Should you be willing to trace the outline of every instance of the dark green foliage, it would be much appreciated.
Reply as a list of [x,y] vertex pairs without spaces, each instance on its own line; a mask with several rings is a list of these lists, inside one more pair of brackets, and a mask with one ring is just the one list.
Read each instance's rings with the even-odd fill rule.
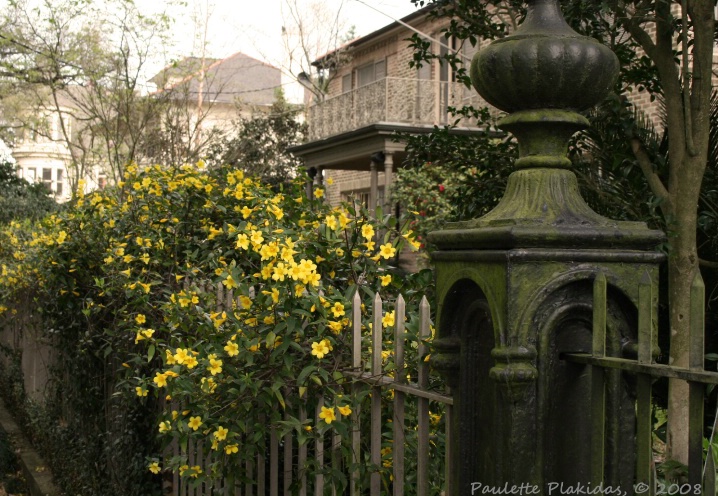
[[258,113],[248,118],[240,118],[235,124],[235,128],[232,134],[223,140],[222,144],[212,150],[210,157],[213,161],[234,166],[250,175],[260,178],[263,183],[274,184],[287,183],[296,176],[302,164],[299,160],[286,151],[289,147],[302,143],[306,130],[306,124],[298,122],[297,117],[301,109],[288,103],[280,91],[268,114]]
[[6,161],[0,161],[0,223],[5,224],[11,221],[24,219],[37,220],[43,217],[57,208],[57,204],[48,192],[47,188],[41,183],[32,184],[17,176],[13,164]]
[[483,131],[469,134],[457,134],[451,125],[436,129],[430,135],[407,135],[399,137],[405,142],[408,154],[404,169],[398,169],[394,197],[403,208],[412,225],[412,229],[424,240],[427,233],[440,228],[447,222],[478,217],[488,212],[501,198],[517,152],[517,144],[512,138],[490,126],[490,118],[487,113],[466,108],[456,113],[470,113],[483,124]]

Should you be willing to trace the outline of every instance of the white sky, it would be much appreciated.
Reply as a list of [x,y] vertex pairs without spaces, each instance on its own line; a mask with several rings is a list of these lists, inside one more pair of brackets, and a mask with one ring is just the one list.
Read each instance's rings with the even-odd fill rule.
[[[188,0],[185,6],[173,6],[168,12],[175,21],[176,45],[171,55],[174,59],[192,54],[193,48],[201,46],[202,32],[195,27],[205,22],[194,22],[193,18],[207,19],[207,57],[223,58],[237,52],[241,52],[281,68],[287,65],[281,36],[286,14],[285,0]],[[362,36],[380,28],[417,10],[410,0],[344,0],[341,15],[346,30],[355,25],[357,35]],[[330,11],[336,11],[342,0],[289,0],[303,2],[313,2],[322,4]],[[195,55],[200,55],[195,48]],[[290,90],[287,96],[292,97]]]
[[[189,0],[186,6],[173,7],[169,14],[176,20],[179,46],[188,51],[192,51],[193,33],[194,29],[192,19],[194,10],[199,8],[202,16],[209,9],[208,47],[211,55],[219,57],[230,55],[238,51],[260,58],[263,53],[272,53],[272,46],[281,47],[281,30],[284,23],[282,16],[282,4],[287,0]],[[362,36],[393,22],[391,18],[381,14],[383,12],[394,18],[402,18],[417,9],[409,0],[344,0],[342,15],[347,29],[354,24],[358,35]],[[328,10],[335,10],[340,4],[342,0],[298,0],[302,2],[311,1],[326,5]]]

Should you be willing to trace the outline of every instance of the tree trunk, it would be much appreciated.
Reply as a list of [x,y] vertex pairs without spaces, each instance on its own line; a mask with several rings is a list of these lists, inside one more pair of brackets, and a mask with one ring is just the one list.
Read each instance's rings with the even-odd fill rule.
[[[690,289],[695,273],[699,270],[696,241],[697,210],[702,180],[706,169],[710,123],[709,117],[714,45],[714,6],[712,0],[685,0],[682,16],[692,21],[692,45],[690,63],[686,57],[681,68],[683,88],[666,95],[666,100],[671,102],[673,109],[669,110],[668,121],[670,167],[668,189],[672,207],[666,216],[669,240],[669,286],[670,362],[672,366],[688,367],[690,319]],[[688,385],[682,381],[671,380],[669,388],[667,440],[667,457],[688,464]],[[686,99],[682,91],[690,91]]]
[[[669,301],[670,346],[669,362],[673,366],[688,368],[689,363],[690,290],[695,272],[698,268],[698,260],[696,248],[696,210],[702,174],[687,163],[682,168],[685,172],[684,180],[681,184],[687,191],[681,196],[682,200],[675,202],[674,219],[669,224],[669,260],[668,267]],[[668,416],[670,420],[667,431],[668,458],[687,464],[688,460],[688,384],[680,380],[670,380],[669,385]],[[687,158],[684,162],[695,162],[697,157]]]

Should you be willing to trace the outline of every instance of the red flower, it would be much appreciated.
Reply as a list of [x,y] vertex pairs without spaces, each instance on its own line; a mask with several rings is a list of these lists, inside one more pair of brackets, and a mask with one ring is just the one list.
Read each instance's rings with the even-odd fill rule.
[[439,184],[438,186],[439,192],[443,193],[445,190],[445,188],[443,184]]

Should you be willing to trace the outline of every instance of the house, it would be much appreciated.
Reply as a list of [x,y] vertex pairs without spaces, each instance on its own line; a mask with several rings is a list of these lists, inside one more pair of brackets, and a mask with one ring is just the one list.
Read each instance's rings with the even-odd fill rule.
[[[478,94],[455,80],[450,67],[435,62],[415,69],[409,66],[415,52],[407,38],[418,32],[431,39],[432,49],[438,54],[457,49],[456,42],[442,38],[440,21],[428,18],[430,5],[376,31],[355,40],[340,48],[343,53],[339,58],[333,52],[314,63],[325,68],[324,59],[331,57],[345,61],[330,70],[326,96],[321,101],[311,102],[307,112],[309,134],[307,142],[290,150],[303,159],[310,173],[318,171],[317,177],[328,185],[326,193],[328,201],[333,205],[349,199],[357,199],[369,207],[383,203],[384,191],[390,189],[395,168],[401,165],[406,155],[404,144],[395,140],[395,133],[429,133],[433,128],[454,122],[454,117],[447,111],[448,107],[460,107],[464,105],[485,106]],[[459,133],[475,130],[471,122],[463,121],[455,131]],[[462,53],[469,60],[476,50],[471,47]]]
[[158,87],[156,95],[167,94],[182,106],[193,107],[195,118],[194,124],[205,130],[214,129],[226,130],[238,116],[247,117],[256,112],[267,111],[275,101],[277,90],[281,88],[281,70],[242,53],[238,52],[223,59],[188,57],[166,67],[149,80]]
[[[88,190],[104,187],[112,179],[107,162],[108,149],[117,163],[134,160],[140,163],[154,161],[166,164],[169,157],[178,162],[191,159],[193,154],[201,154],[217,138],[230,128],[233,120],[260,111],[267,111],[275,100],[276,90],[281,87],[281,74],[279,69],[240,53],[222,59],[203,59],[189,57],[163,69],[149,81],[159,89],[150,94],[134,93],[130,113],[117,121],[122,124],[118,127],[101,125],[112,118],[115,101],[110,98],[106,101],[96,85],[71,86],[37,101],[51,102],[31,109],[24,129],[14,144],[12,154],[16,162],[18,175],[32,182],[43,182],[60,202],[71,197],[69,166],[80,164],[81,172],[73,171],[73,178],[82,177]],[[131,148],[132,155],[122,155]]]
[[[66,201],[71,197],[70,179],[68,175],[68,167],[72,160],[71,151],[67,143],[77,139],[77,123],[72,101],[67,92],[58,92],[56,105],[39,105],[29,111],[33,116],[26,118],[27,122],[14,143],[11,153],[15,161],[17,174],[31,183],[42,182],[59,203]],[[93,170],[86,179],[86,189],[104,187],[107,177],[98,170]]]

